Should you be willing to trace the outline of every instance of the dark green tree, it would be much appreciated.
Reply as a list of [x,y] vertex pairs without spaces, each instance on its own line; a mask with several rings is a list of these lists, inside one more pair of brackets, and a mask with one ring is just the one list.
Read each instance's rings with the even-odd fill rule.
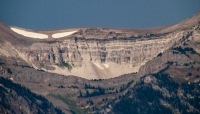
[[82,92],[80,90],[79,97],[82,97]]
[[86,97],[90,96],[89,95],[89,91],[87,89],[86,91]]

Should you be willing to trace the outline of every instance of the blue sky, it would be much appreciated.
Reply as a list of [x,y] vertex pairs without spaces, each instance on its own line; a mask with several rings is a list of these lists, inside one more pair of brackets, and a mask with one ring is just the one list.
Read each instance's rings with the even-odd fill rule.
[[176,23],[190,17],[199,11],[200,11],[200,0],[122,0],[62,0],[0,0],[0,20],[10,25],[26,28],[39,30],[48,29],[76,28],[77,27],[96,27],[129,28],[145,28],[168,25]]

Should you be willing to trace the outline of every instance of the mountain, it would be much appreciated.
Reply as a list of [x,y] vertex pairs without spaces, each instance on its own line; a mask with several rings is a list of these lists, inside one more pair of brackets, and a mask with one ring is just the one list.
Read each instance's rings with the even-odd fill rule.
[[34,93],[42,95],[52,102],[54,106],[59,107],[64,113],[125,113],[129,112],[138,113],[199,113],[199,91],[200,47],[200,11],[197,14],[183,21],[173,25],[161,27],[142,29],[136,29],[96,28],[77,28],[58,30],[48,30],[36,31],[7,25],[0,21],[0,75],[16,83],[18,83],[28,88]]
[[169,74],[167,74],[159,72],[159,73],[154,74],[145,76],[141,78],[139,82],[132,88],[130,88],[128,92],[123,96],[121,97],[120,101],[113,105],[112,112],[115,114],[124,114],[128,113],[143,114],[161,114],[159,113],[168,114],[199,114],[200,112],[199,108],[200,106],[200,83],[199,78],[198,76],[198,81],[188,83],[186,82],[178,82],[171,78]]
[[130,88],[123,96],[118,102],[113,103],[113,112],[117,114],[134,113],[138,114],[140,113],[144,114],[155,113],[163,113],[167,114],[171,113],[180,114],[196,114],[200,113],[199,106],[200,108],[200,72],[199,74],[200,66],[200,61],[199,44],[200,40],[199,34],[200,30],[199,25],[194,32],[188,33],[185,40],[167,50],[163,53],[161,53],[155,58],[147,62],[145,66],[141,67],[140,72],[145,75],[140,78],[135,86]]
[[1,55],[6,57],[13,58],[12,57],[20,59],[24,61],[28,64],[36,69],[41,69],[45,71],[50,72],[56,73],[64,75],[73,75],[88,79],[106,79],[116,77],[120,75],[134,72],[138,72],[140,67],[150,60],[174,45],[191,31],[190,28],[195,26],[200,18],[199,14],[198,14],[184,21],[177,24],[165,27],[160,27],[149,29],[125,29],[103,28],[79,28],[59,30],[39,31],[30,30],[16,27],[8,26],[2,23],[0,27],[2,40],[1,45]]

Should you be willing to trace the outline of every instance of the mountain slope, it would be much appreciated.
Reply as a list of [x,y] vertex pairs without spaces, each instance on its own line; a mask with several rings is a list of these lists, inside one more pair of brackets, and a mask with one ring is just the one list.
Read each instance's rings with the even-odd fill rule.
[[134,113],[142,114],[157,113],[163,113],[170,114],[168,113],[187,114],[196,114],[200,113],[199,106],[200,108],[200,69],[199,71],[200,65],[200,55],[199,50],[200,36],[198,35],[200,31],[199,24],[196,29],[192,32],[188,34],[185,40],[174,46],[163,53],[161,53],[155,58],[147,62],[140,70],[140,75],[143,75],[134,87],[130,88],[126,94],[120,100],[120,101],[113,105],[113,112],[117,114]]
[[23,113],[36,114],[34,113],[43,114],[62,114],[62,112],[60,109],[56,108],[45,98],[34,93],[33,93],[28,89],[22,86],[2,77],[0,77],[0,113],[8,113],[12,114],[17,113]]
[[192,17],[181,22],[170,26],[153,28],[143,29],[125,29],[103,28],[78,28],[58,30],[41,31],[37,31],[31,30],[15,27],[9,26],[3,23],[0,23],[0,34],[2,42],[0,44],[0,52],[1,56],[9,58],[15,58],[20,59],[24,61],[28,64],[36,69],[41,69],[48,72],[56,73],[64,75],[73,75],[88,79],[106,79],[116,77],[120,75],[135,72],[139,72],[139,68],[147,62],[174,45],[181,40],[190,32],[194,30],[200,19],[200,13],[198,13]]
[[[73,113],[125,113],[129,112],[140,113],[199,113],[199,88],[200,54],[200,13],[197,13],[196,15],[179,23],[170,26],[145,29],[126,29],[104,28],[78,28],[59,30],[37,31],[9,26],[0,22],[0,75],[17,83],[19,83],[28,88],[35,93],[43,95],[51,101],[64,112]],[[14,93],[9,93],[10,86],[2,86],[2,95],[8,96],[6,103],[16,108],[12,103],[8,102],[13,100],[12,94],[17,95],[17,90],[13,89]],[[40,104],[34,101],[34,105],[33,110],[37,112],[37,106],[41,108]],[[31,103],[31,100],[24,101],[30,97],[22,97],[23,102]],[[22,88],[22,93],[27,90]],[[48,105],[48,103],[45,99],[44,103]],[[50,104],[50,110],[54,110]],[[3,109],[7,111],[12,111],[5,108]]]
[[[200,106],[200,55],[198,50],[200,49],[199,45],[200,37],[197,35],[200,31],[198,26],[195,31],[189,35],[188,35],[186,39],[178,44],[172,47],[163,53],[158,54],[158,56],[151,60],[146,63],[140,70],[140,75],[142,75],[135,85],[129,88],[127,92],[123,95],[114,100],[106,105],[107,110],[110,109],[109,113],[120,114],[132,113],[139,114],[147,114],[151,113],[155,114],[160,113],[169,114],[173,113],[178,114],[199,114],[200,112],[199,108]],[[102,108],[101,112],[108,112]]]
[[200,108],[200,85],[200,81],[196,82],[193,82],[189,84],[187,82],[181,83],[175,82],[169,75],[161,73],[157,73],[157,74],[150,75],[142,77],[140,81],[122,97],[122,98],[113,108],[113,112],[116,114],[123,114],[130,113],[141,114],[158,113],[168,114],[172,113],[187,114],[196,114],[200,113],[199,106]]

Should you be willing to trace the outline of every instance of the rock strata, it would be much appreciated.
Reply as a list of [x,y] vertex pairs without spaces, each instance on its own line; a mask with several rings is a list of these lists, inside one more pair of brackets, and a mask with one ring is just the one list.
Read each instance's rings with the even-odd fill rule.
[[[24,31],[37,33],[49,35],[47,39],[42,39],[36,38],[26,37],[14,32],[9,28],[16,28],[14,27],[10,27],[6,24],[0,23],[0,35],[1,39],[0,48],[0,54],[5,57],[12,58],[19,58],[23,60],[28,64],[36,69],[44,70],[44,71],[66,75],[73,75],[81,77],[88,79],[106,79],[116,77],[125,74],[129,73],[138,72],[140,67],[150,60],[166,50],[177,44],[185,39],[189,32],[193,31],[198,28],[197,24],[200,18],[199,13],[191,18],[177,24],[165,27],[161,27],[149,29],[123,29],[101,28],[80,28],[61,30],[41,31],[37,31],[22,29]],[[52,35],[59,33],[69,32],[70,31],[77,31],[67,36],[65,36],[58,38],[53,38]]]

